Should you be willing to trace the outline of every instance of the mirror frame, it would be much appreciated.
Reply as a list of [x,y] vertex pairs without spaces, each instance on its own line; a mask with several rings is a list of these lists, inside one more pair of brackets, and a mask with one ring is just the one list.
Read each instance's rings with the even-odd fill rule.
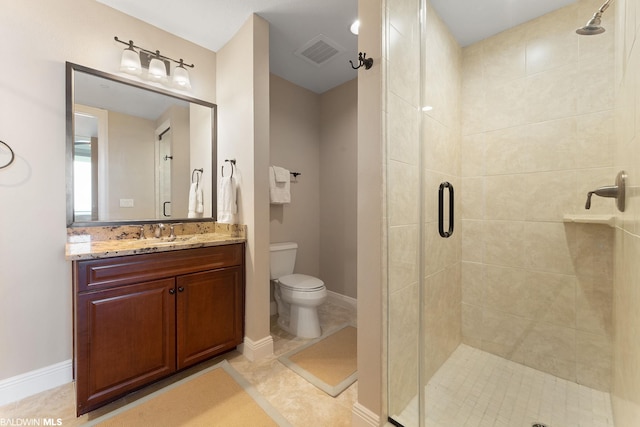
[[[212,103],[152,86],[77,64],[66,62],[66,155],[65,159],[66,171],[66,222],[68,227],[115,226],[120,225],[143,224],[163,222],[163,223],[188,222],[215,222],[217,211],[217,132],[217,105]],[[212,109],[211,125],[212,139],[211,143],[212,153],[211,165],[212,171],[211,195],[212,217],[200,218],[158,219],[125,220],[109,221],[74,221],[74,193],[73,182],[74,134],[74,72],[81,72],[160,94],[208,107]]]

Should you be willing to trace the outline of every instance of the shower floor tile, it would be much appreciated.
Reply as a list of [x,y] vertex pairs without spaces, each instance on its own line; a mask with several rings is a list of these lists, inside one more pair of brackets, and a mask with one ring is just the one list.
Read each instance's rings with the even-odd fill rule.
[[[614,427],[609,394],[580,385],[502,358],[486,352],[461,344],[434,376],[426,387],[425,396],[426,427],[531,427],[535,422],[550,427]],[[417,399],[413,400],[401,415],[393,418],[406,426],[417,426]]]

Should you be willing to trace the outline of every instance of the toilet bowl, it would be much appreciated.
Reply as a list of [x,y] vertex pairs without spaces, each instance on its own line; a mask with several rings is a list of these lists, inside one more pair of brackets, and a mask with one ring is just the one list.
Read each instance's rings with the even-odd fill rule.
[[276,301],[278,314],[278,325],[287,332],[302,338],[315,338],[321,336],[321,329],[317,312],[317,307],[327,300],[327,291],[323,282],[315,277],[302,274],[293,274],[293,268],[298,245],[292,242],[272,244],[270,248],[271,279],[275,281],[274,296]]

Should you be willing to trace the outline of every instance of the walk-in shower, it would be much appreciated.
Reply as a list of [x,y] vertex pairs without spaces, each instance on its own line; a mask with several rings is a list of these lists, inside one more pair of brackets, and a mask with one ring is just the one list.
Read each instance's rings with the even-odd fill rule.
[[[613,275],[614,228],[610,226],[617,211],[613,198],[593,198],[589,211],[585,209],[585,195],[611,181],[618,171],[614,162],[614,31],[608,31],[597,38],[579,37],[575,32],[579,17],[591,15],[603,0],[581,0],[462,49],[427,0],[388,2],[385,23],[385,90],[387,293],[387,408],[390,423],[406,427],[440,427],[485,426],[613,427],[611,412]],[[610,0],[597,11],[598,25],[614,29],[613,14],[602,15]]]

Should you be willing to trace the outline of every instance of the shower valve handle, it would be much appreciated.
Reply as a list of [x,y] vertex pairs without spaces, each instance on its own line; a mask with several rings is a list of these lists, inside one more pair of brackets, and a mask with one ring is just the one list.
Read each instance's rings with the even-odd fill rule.
[[627,174],[623,171],[620,171],[617,176],[615,185],[601,187],[587,193],[587,198],[585,206],[585,209],[590,209],[591,205],[591,199],[594,194],[601,197],[615,198],[618,209],[623,213],[625,209],[625,190]]
[[593,191],[587,192],[587,200],[585,205],[585,209],[590,209],[591,205],[591,198],[593,194],[602,197],[618,198],[618,188],[617,184],[612,186],[604,186],[597,189]]

